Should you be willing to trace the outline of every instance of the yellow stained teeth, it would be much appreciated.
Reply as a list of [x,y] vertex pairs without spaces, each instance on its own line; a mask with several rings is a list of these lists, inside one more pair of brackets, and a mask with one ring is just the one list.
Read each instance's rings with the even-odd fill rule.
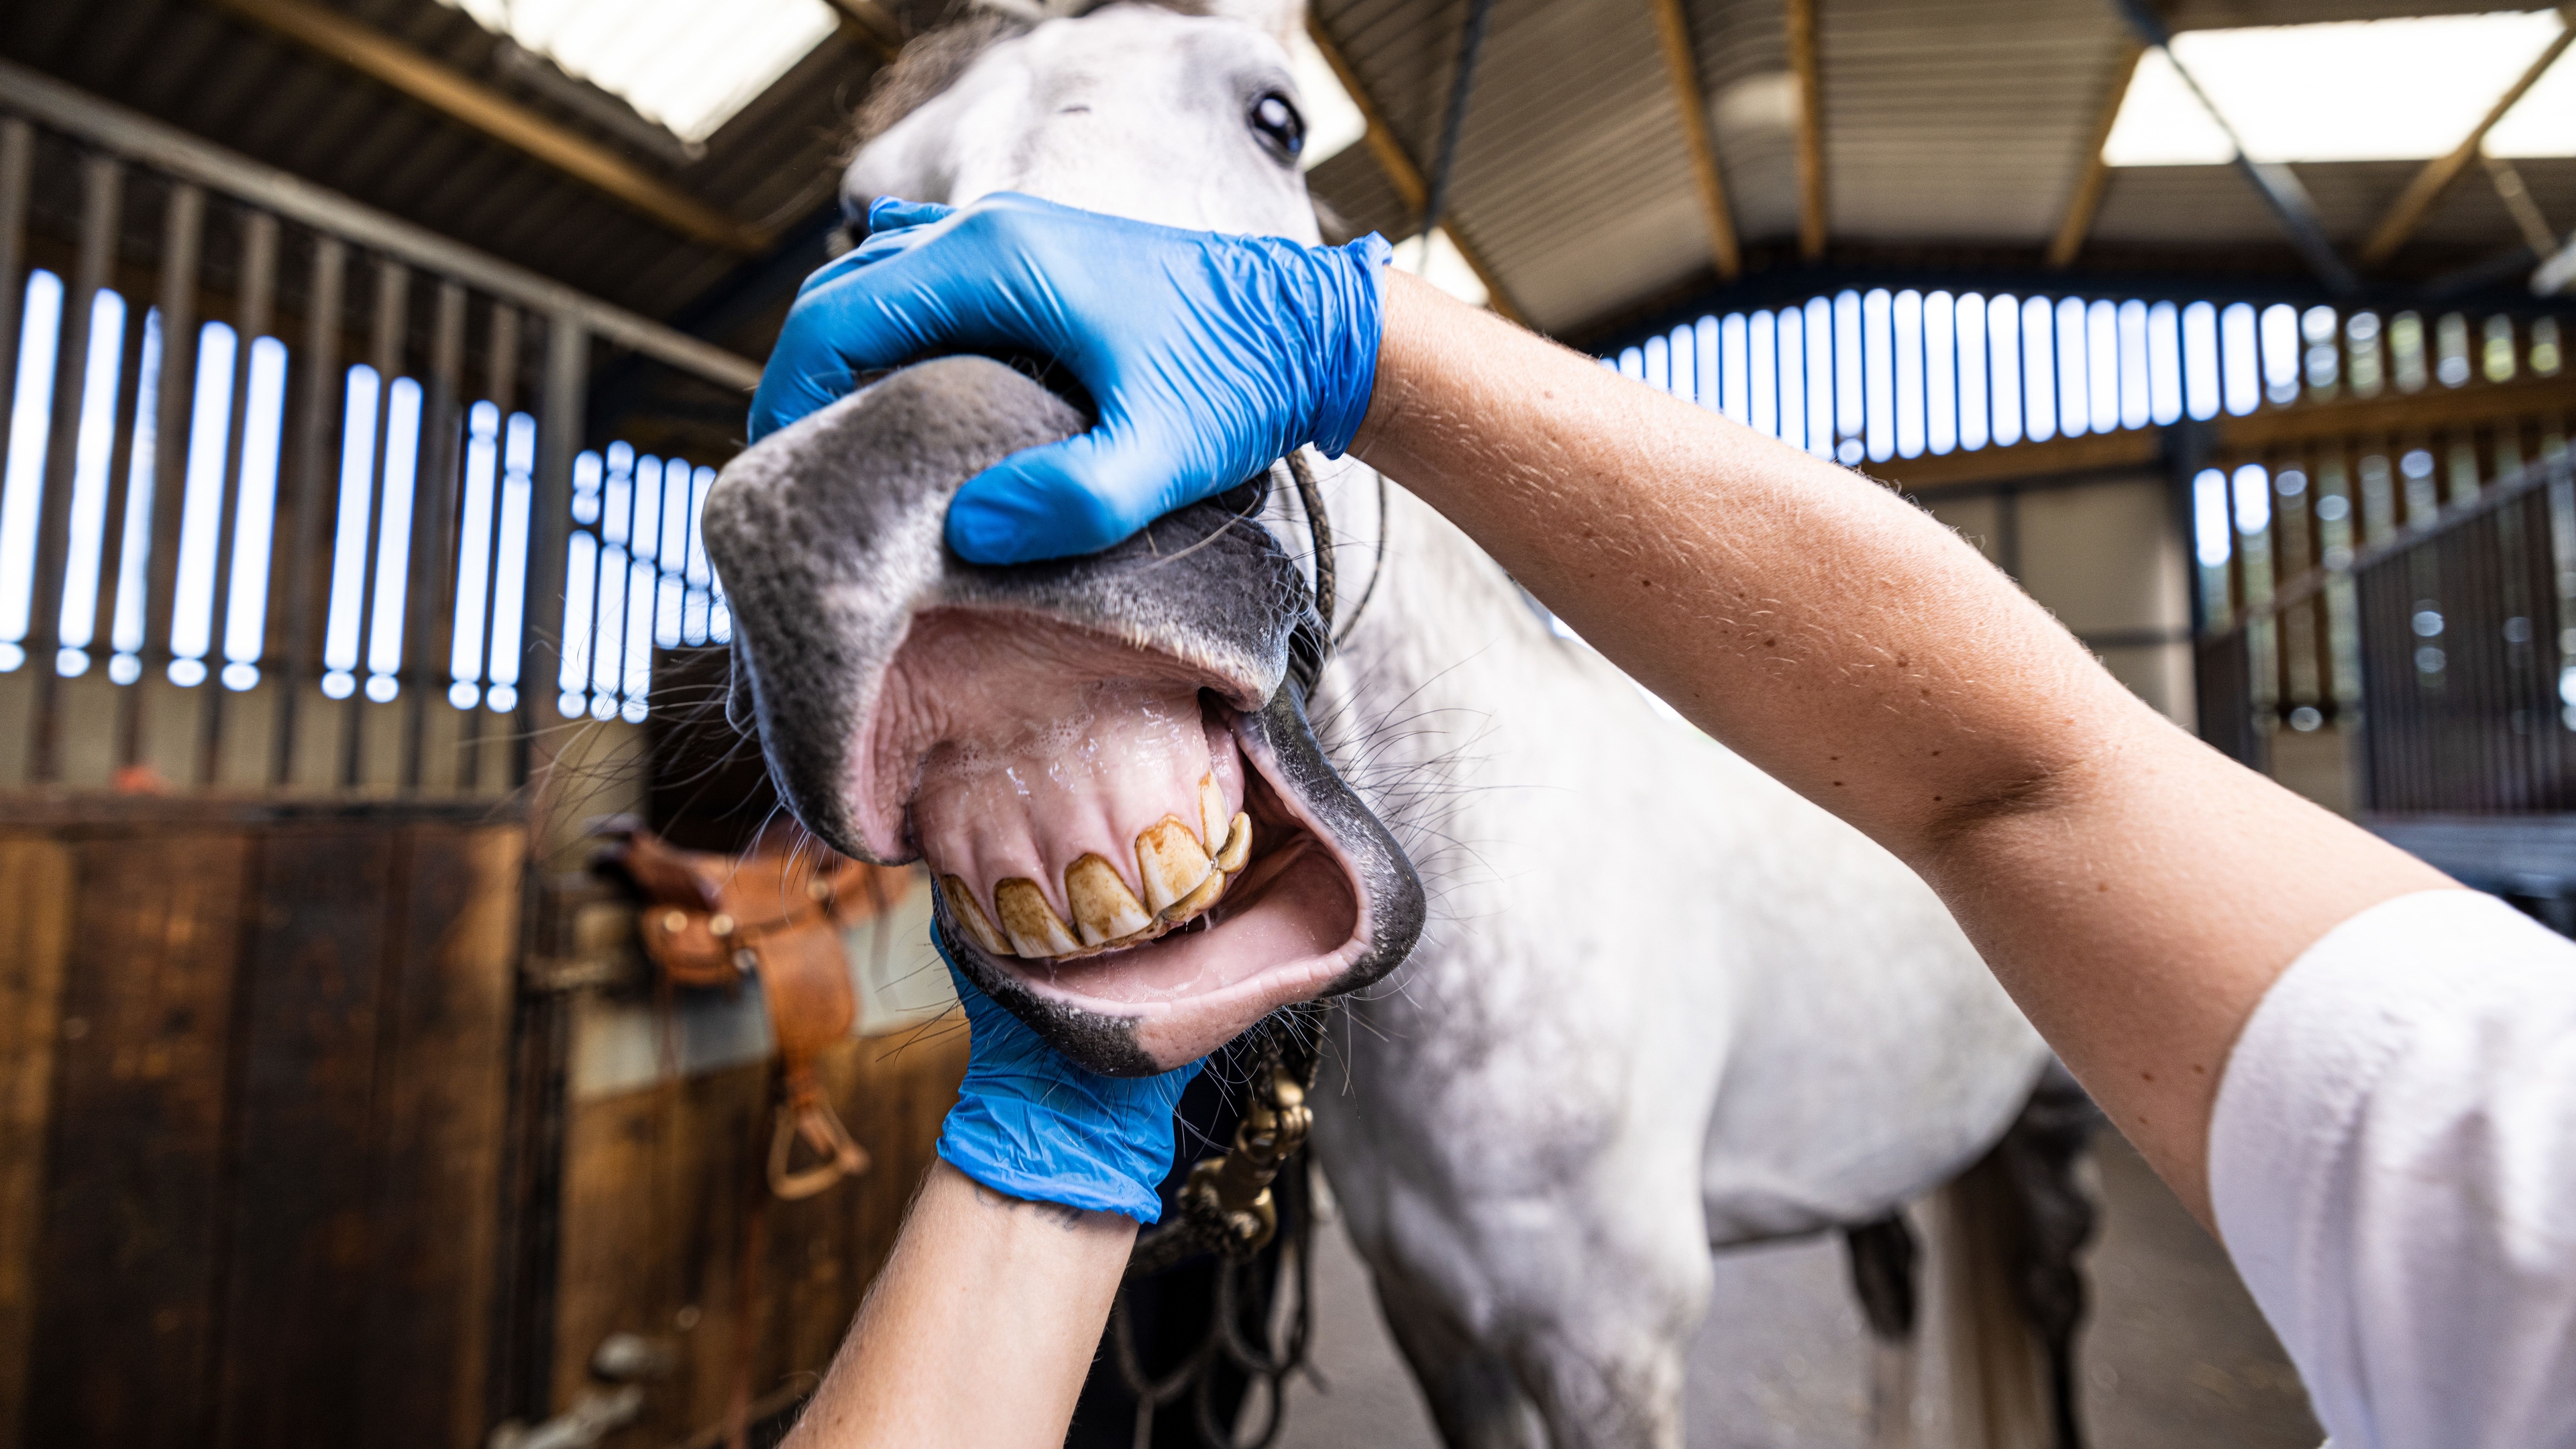
[[1212,772],[1203,778],[1199,788],[1199,798],[1201,814],[1201,838],[1212,855],[1217,853],[1225,837],[1227,814],[1222,791]]
[[1146,911],[1112,865],[1099,854],[1085,854],[1066,869],[1064,879],[1067,900],[1084,946],[1097,947],[1144,930],[1154,924],[1154,917]]
[[[1036,882],[1023,878],[1003,879],[993,889],[993,914],[988,916],[965,881],[957,875],[942,875],[939,885],[959,929],[985,951],[1036,959],[1083,955],[1142,944],[1203,914],[1223,898],[1231,877],[1248,865],[1254,827],[1247,812],[1236,812],[1221,830],[1211,824],[1204,838],[1223,841],[1212,858],[1191,825],[1171,814],[1136,838],[1135,849],[1146,897],[1141,902],[1111,861],[1096,853],[1085,853],[1065,869],[1063,880],[1073,925],[1059,917]],[[1223,804],[1212,775],[1202,781],[1201,804],[1212,823]]]
[[1229,878],[1222,870],[1211,870],[1198,887],[1164,911],[1160,918],[1166,925],[1176,926],[1194,917],[1216,903],[1225,891]]
[[1212,867],[1207,852],[1190,826],[1175,815],[1169,815],[1136,838],[1136,850],[1147,908],[1159,915],[1201,885]]
[[963,878],[950,873],[942,877],[940,884],[952,917],[961,929],[977,946],[990,953],[1007,954],[1012,950],[995,928]]
[[1055,914],[1037,883],[1021,877],[1000,881],[995,888],[996,913],[1016,955],[1038,958],[1062,955],[1081,949],[1081,945],[1066,924]]
[[1215,856],[1214,863],[1218,870],[1230,875],[1243,869],[1248,860],[1252,834],[1252,828],[1248,813],[1238,812],[1232,819],[1231,826]]

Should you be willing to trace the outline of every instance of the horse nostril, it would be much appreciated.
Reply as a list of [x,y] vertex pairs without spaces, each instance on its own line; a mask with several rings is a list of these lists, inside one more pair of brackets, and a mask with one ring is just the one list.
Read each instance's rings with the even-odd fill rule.
[[1293,160],[1301,154],[1305,140],[1305,122],[1293,103],[1283,93],[1273,91],[1265,93],[1254,102],[1248,118],[1250,126],[1284,159]]

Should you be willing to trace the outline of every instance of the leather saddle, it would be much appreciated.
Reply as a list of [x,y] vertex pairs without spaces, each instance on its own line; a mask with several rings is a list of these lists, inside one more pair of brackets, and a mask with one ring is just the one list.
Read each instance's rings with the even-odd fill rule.
[[[909,885],[910,872],[868,865],[833,853],[799,832],[770,832],[740,856],[679,849],[633,820],[620,819],[600,827],[607,843],[594,864],[626,875],[644,897],[638,925],[644,949],[664,981],[675,987],[737,989],[747,979],[758,979],[781,1062],[781,1095],[771,1132],[766,1174],[771,1191],[785,1201],[810,1197],[869,1167],[868,1154],[848,1135],[815,1073],[816,1056],[849,1034],[857,1010],[841,930],[889,910]],[[800,1139],[815,1159],[805,1167],[793,1165]]]

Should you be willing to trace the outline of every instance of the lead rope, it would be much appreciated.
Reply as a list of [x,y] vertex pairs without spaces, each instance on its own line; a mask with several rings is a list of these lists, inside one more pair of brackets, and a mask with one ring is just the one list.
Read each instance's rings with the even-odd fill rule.
[[[1311,1165],[1303,1150],[1312,1116],[1304,1101],[1317,1076],[1323,1007],[1310,1001],[1285,1010],[1266,1025],[1249,1075],[1246,1106],[1229,1149],[1196,1163],[1182,1189],[1174,1217],[1138,1237],[1107,1324],[1113,1364],[1136,1409],[1133,1445],[1150,1449],[1157,1412],[1188,1395],[1199,1440],[1212,1449],[1268,1449],[1284,1427],[1284,1382],[1306,1365],[1312,1327]],[[1348,616],[1338,620],[1337,564],[1328,512],[1311,466],[1301,449],[1283,459],[1312,540],[1314,609],[1291,633],[1289,683],[1311,699],[1330,653],[1346,641],[1373,598],[1385,565],[1388,485],[1378,474],[1379,531],[1370,580]],[[1209,1252],[1219,1256],[1210,1325],[1187,1357],[1159,1378],[1148,1374],[1135,1342],[1127,1286]],[[1240,1315],[1244,1294],[1278,1232],[1281,1197],[1288,1199],[1288,1235],[1280,1249],[1296,1261],[1293,1310],[1282,1334],[1264,1323],[1259,1344],[1247,1337]],[[1229,1364],[1262,1387],[1268,1403],[1259,1433],[1239,1438],[1235,1427],[1217,1423],[1218,1370]]]
[[[1305,1366],[1312,1325],[1310,1166],[1302,1151],[1312,1119],[1305,1101],[1317,1075],[1323,1007],[1310,1001],[1285,1009],[1265,1026],[1251,1065],[1247,1105],[1228,1152],[1198,1162],[1179,1194],[1174,1217],[1139,1236],[1107,1326],[1113,1364],[1136,1405],[1134,1446],[1151,1449],[1156,1412],[1188,1393],[1200,1442],[1212,1449],[1267,1449],[1284,1427],[1284,1382]],[[1148,1375],[1134,1341],[1126,1288],[1137,1280],[1208,1252],[1219,1256],[1210,1325],[1184,1360],[1159,1379]],[[1298,1264],[1292,1312],[1283,1334],[1264,1323],[1258,1345],[1247,1336],[1241,1318],[1244,1293],[1278,1231],[1281,1195],[1289,1199],[1288,1234],[1280,1249]],[[1264,1388],[1268,1408],[1258,1434],[1243,1438],[1217,1420],[1218,1370],[1227,1363]],[[1267,1302],[1264,1316],[1276,1321],[1276,1302]]]

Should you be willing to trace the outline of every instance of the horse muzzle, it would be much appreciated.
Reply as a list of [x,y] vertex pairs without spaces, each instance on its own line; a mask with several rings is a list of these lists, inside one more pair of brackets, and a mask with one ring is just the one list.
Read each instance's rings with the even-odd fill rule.
[[735,621],[734,715],[756,723],[773,774],[800,821],[838,851],[884,864],[925,858],[938,883],[937,918],[961,970],[1081,1064],[1109,1074],[1147,1074],[1205,1055],[1281,1006],[1353,989],[1387,974],[1409,952],[1423,925],[1422,887],[1402,849],[1324,757],[1289,680],[1292,636],[1317,627],[1300,570],[1260,521],[1257,483],[1171,513],[1115,548],[1082,558],[995,569],[967,563],[944,547],[944,511],[962,482],[1011,453],[1073,435],[1088,424],[1075,407],[1000,362],[955,356],[904,368],[762,442],[725,469],[706,505],[705,535]]

